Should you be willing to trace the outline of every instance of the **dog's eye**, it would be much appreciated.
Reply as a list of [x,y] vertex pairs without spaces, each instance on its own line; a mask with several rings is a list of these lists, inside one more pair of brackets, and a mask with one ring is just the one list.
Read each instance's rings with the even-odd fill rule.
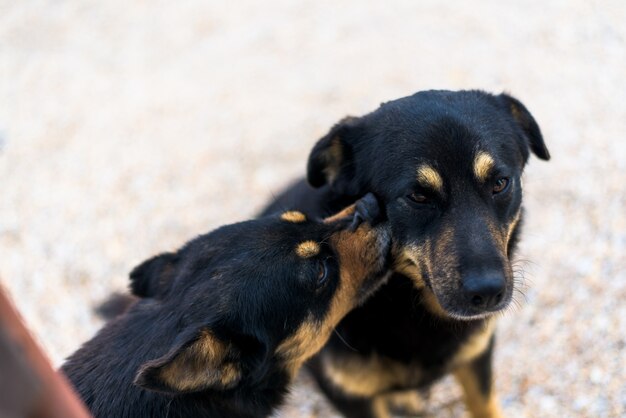
[[414,202],[420,204],[428,203],[430,199],[425,195],[421,193],[415,192],[411,193],[407,197]]
[[508,188],[510,182],[508,178],[504,177],[496,180],[492,191],[494,195],[500,193],[504,191]]
[[326,260],[322,260],[318,262],[318,267],[316,281],[316,286],[318,289],[321,288],[327,283],[328,279],[328,269],[327,262]]

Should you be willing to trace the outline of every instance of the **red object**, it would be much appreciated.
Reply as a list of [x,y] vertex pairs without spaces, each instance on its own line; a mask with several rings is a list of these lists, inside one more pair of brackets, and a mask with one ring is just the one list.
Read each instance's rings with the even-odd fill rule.
[[83,404],[77,396],[64,376],[53,369],[48,359],[29,333],[17,311],[0,286],[0,417],[20,418],[24,417],[41,418],[85,418],[91,416]]

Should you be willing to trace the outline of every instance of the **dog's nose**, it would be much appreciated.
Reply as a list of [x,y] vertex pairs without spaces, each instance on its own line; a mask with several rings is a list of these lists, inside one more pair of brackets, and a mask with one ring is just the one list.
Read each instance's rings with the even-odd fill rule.
[[495,307],[502,301],[505,289],[505,279],[501,273],[495,271],[477,275],[471,275],[466,278],[463,283],[463,290],[467,299],[475,308],[484,309],[489,309]]

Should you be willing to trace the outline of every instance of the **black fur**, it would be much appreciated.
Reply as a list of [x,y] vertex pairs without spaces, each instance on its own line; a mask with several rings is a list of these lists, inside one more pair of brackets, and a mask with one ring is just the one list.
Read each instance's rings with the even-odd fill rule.
[[[394,274],[388,283],[365,304],[352,312],[337,326],[337,333],[312,363],[312,369],[321,386],[343,413],[355,417],[365,416],[364,410],[375,394],[395,390],[425,387],[455,369],[451,361],[472,336],[484,331],[490,314],[506,309],[512,297],[514,282],[510,263],[521,225],[521,174],[531,151],[544,161],[550,157],[537,123],[522,103],[507,94],[493,95],[480,91],[426,91],[381,105],[379,109],[362,117],[343,120],[315,145],[310,155],[307,170],[308,183],[301,179],[278,197],[263,213],[273,213],[277,208],[306,210],[323,216],[369,192],[376,195],[390,224],[395,245],[396,269],[409,276]],[[386,386],[364,398],[349,395],[341,385],[331,383],[321,364],[323,358],[332,358],[340,368],[343,358],[370,360],[373,356],[415,370],[414,377]],[[431,167],[444,179],[441,190],[425,187],[417,178],[417,168],[424,165]],[[475,364],[479,369],[476,377],[483,386],[491,379],[491,351],[489,347]],[[495,164],[483,181],[474,172],[475,159],[480,150],[493,158]],[[492,285],[500,292],[485,296]],[[411,255],[411,260],[401,259],[403,252]]]
[[113,293],[107,297],[107,299],[97,306],[95,310],[99,317],[107,321],[112,319],[125,312],[137,299],[137,297],[130,294],[122,293]]
[[[369,209],[323,221],[306,220],[294,222],[272,217],[225,226],[191,241],[178,251],[150,258],[131,272],[131,289],[139,298],[111,321],[94,337],[69,358],[62,368],[91,412],[97,417],[266,417],[283,399],[295,368],[315,352],[302,351],[322,346],[341,317],[365,297],[366,290],[372,291],[382,283],[390,248],[389,234],[383,224],[373,228],[362,220],[372,221],[371,214],[376,212],[376,202],[370,198],[361,207]],[[305,256],[298,255],[296,248],[306,239],[319,243],[319,253]],[[310,339],[286,352],[280,350],[281,344],[300,334]],[[320,332],[299,333],[300,328],[308,323]],[[358,266],[359,272],[343,272],[351,266]]]

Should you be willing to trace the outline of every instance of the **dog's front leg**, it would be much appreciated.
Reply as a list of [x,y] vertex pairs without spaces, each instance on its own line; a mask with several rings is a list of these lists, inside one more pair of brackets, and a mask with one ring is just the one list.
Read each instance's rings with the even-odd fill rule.
[[468,363],[461,365],[455,369],[454,374],[457,380],[461,384],[464,394],[464,401],[467,408],[473,418],[502,418],[503,416],[495,391],[492,369],[492,357],[494,342],[493,335],[491,341],[486,350],[477,357]]

